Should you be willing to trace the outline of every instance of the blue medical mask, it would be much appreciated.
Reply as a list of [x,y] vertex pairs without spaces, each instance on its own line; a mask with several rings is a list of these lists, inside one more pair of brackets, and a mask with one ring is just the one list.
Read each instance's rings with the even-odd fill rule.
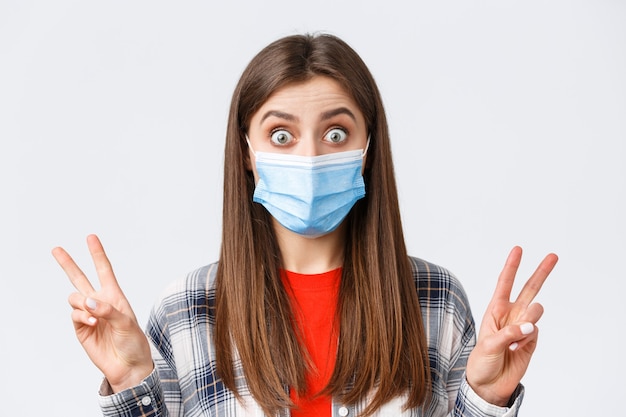
[[248,144],[256,158],[256,169],[259,177],[253,197],[253,201],[262,204],[281,225],[294,232],[307,237],[316,237],[324,235],[335,230],[347,215],[355,203],[365,195],[364,181],[361,173],[363,160],[369,145],[369,138],[365,149],[341,152],[309,157],[276,153],[254,152],[248,139]]

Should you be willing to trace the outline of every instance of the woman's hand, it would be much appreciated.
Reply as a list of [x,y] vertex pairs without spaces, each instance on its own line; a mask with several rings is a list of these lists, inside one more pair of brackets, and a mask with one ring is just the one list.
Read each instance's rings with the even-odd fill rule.
[[52,254],[63,269],[78,292],[69,295],[69,302],[73,309],[72,317],[77,337],[93,363],[102,371],[115,393],[125,389],[137,385],[152,372],[153,366],[149,344],[126,298],[118,284],[109,261],[97,236],[91,234],[87,239],[87,244],[95,266],[101,287],[97,292],[88,279],[65,250],[59,247],[53,249]]
[[523,287],[515,302],[510,302],[511,292],[522,254],[522,249],[516,246],[510,253],[499,277],[495,291],[482,321],[477,343],[468,360],[466,371],[467,381],[475,392],[486,401],[495,405],[506,406],[510,398],[526,371],[537,343],[538,331],[535,325],[543,313],[543,306],[532,302],[558,260],[555,254],[547,255]]

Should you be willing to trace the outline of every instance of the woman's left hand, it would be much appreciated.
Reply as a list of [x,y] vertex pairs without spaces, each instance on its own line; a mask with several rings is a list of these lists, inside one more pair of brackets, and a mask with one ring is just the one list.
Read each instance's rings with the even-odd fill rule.
[[466,370],[466,377],[469,384],[476,393],[487,402],[501,406],[506,406],[526,371],[537,342],[538,330],[535,325],[543,313],[543,307],[538,303],[532,303],[559,258],[554,254],[547,255],[523,287],[515,302],[510,301],[511,292],[517,271],[521,261],[522,251],[521,247],[514,247],[510,253],[499,277],[495,291],[482,321],[476,345],[469,357]]

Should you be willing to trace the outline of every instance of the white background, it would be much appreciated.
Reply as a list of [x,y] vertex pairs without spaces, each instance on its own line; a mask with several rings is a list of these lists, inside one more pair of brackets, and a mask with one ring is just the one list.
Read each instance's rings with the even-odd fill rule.
[[231,92],[243,68],[257,51],[280,36],[321,30],[341,36],[361,54],[380,85],[389,117],[407,242],[411,253],[450,268],[464,283],[479,322],[509,248],[519,243],[526,250],[520,278],[526,278],[545,254],[554,250],[562,258],[538,298],[547,310],[540,323],[540,344],[524,381],[528,391],[520,416],[617,416],[625,389],[623,352],[626,213],[626,3],[621,1],[419,1],[275,1],[215,2],[185,1],[0,1],[0,344],[2,416],[98,416],[96,392],[101,378],[74,337],[66,298],[73,289],[49,253],[55,245],[65,246],[91,276],[92,270],[84,239],[88,233],[99,233],[116,268],[119,279],[143,325],[155,298],[167,283],[217,258],[220,241],[223,137]]

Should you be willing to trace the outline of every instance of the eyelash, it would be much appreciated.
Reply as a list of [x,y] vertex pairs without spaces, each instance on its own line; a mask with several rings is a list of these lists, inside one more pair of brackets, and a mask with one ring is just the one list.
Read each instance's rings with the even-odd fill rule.
[[[290,145],[293,140],[294,136],[288,129],[278,127],[273,129],[269,132],[268,140],[274,145],[277,146],[286,146]],[[291,136],[292,140],[292,141],[289,142],[284,144],[275,143],[273,139],[274,134],[282,131],[286,132]]]
[[337,126],[333,126],[327,129],[325,135],[332,130],[337,129],[341,130],[348,135],[350,134],[350,131],[346,128],[345,127],[340,125],[335,125]]
[[[339,125],[335,125],[326,129],[326,130],[322,137],[325,137],[328,133],[329,132],[335,129],[338,129],[343,131],[346,135],[346,136],[350,136],[350,130],[347,128],[343,126]],[[268,133],[268,140],[270,140],[274,133],[278,132],[279,131],[285,131],[292,135],[294,137],[296,137],[288,128],[280,126],[271,129]]]

